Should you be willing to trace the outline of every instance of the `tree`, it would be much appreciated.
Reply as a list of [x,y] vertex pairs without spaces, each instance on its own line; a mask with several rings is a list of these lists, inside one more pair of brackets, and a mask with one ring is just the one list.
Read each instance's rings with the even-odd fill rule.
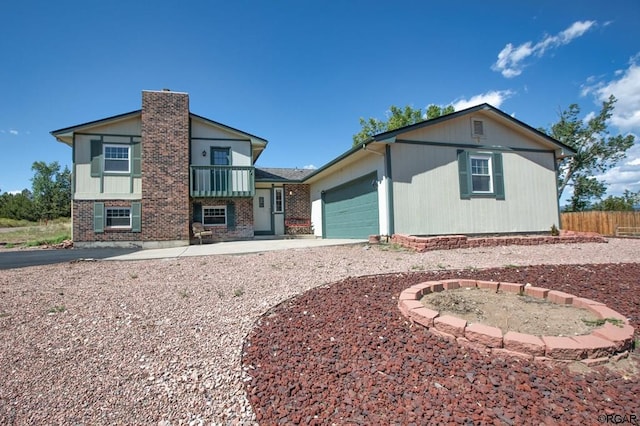
[[598,181],[593,175],[605,172],[613,167],[626,156],[626,152],[634,143],[635,139],[634,135],[610,135],[608,128],[608,122],[613,112],[616,99],[612,94],[608,100],[602,103],[602,108],[600,112],[587,120],[580,118],[580,107],[576,104],[571,104],[566,111],[562,111],[558,122],[552,125],[547,134],[575,150],[577,155],[562,159],[558,168],[558,198],[560,199],[567,186],[573,186],[573,195],[567,210],[572,211],[580,211],[588,208],[594,198],[601,198],[607,190],[606,182]]
[[37,161],[32,164],[32,169],[35,173],[32,179],[32,186],[33,200],[38,213],[38,219],[48,220],[59,217],[70,217],[71,188],[71,173],[67,166],[61,173],[59,163],[55,162],[48,164],[41,161]]
[[622,196],[610,196],[603,200],[593,205],[593,210],[612,211],[632,211],[636,206],[640,204],[640,191],[636,192],[632,192],[628,190],[625,190]]
[[37,220],[37,216],[33,201],[31,192],[25,188],[21,193],[16,194],[4,193],[0,196],[0,217],[17,220],[24,220],[33,221]]
[[428,106],[424,114],[421,109],[415,109],[408,105],[402,108],[391,105],[387,114],[387,121],[382,121],[375,118],[370,118],[366,120],[361,117],[360,119],[361,131],[353,136],[353,146],[361,144],[377,134],[393,130],[424,121],[426,119],[436,118],[455,111],[452,105],[444,107],[432,104]]

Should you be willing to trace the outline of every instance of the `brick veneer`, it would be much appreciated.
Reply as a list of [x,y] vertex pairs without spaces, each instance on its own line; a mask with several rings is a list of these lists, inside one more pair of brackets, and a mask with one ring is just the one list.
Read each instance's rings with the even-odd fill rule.
[[[285,194],[285,221],[292,218],[308,220],[310,224],[311,215],[310,192],[310,186],[306,184],[285,184],[283,189]],[[285,230],[285,234],[311,234],[312,230],[311,226],[301,226],[289,227],[287,226]]]
[[470,237],[463,235],[456,235],[425,237],[420,237],[404,234],[394,234],[391,238],[391,242],[421,252],[436,250],[443,250],[461,248],[490,247],[513,245],[535,245],[569,243],[584,243],[589,242],[604,243],[608,242],[605,238],[598,234],[592,233],[581,233],[570,231],[562,231],[560,236],[541,235],[523,236],[479,237]]
[[141,231],[142,241],[189,241],[190,235],[189,192],[189,165],[190,161],[189,150],[190,143],[189,132],[189,100],[187,94],[167,91],[144,91],[142,95],[142,121],[141,125],[142,147],[142,186]]
[[554,303],[567,304],[588,310],[600,319],[613,319],[621,322],[620,326],[608,322],[586,335],[566,337],[562,336],[537,336],[509,331],[503,335],[499,328],[478,324],[469,324],[464,320],[448,315],[440,316],[438,312],[425,307],[420,300],[426,294],[460,288],[488,288],[487,281],[461,280],[444,280],[419,283],[404,290],[398,298],[398,309],[413,322],[421,325],[437,335],[466,346],[487,351],[496,355],[507,354],[534,360],[565,361],[579,360],[588,365],[595,365],[607,362],[609,359],[627,355],[632,346],[634,333],[634,328],[629,325],[627,318],[599,302],[574,296],[569,294],[521,284],[492,282],[496,291],[525,294]]
[[[75,243],[80,243],[89,242],[93,243],[112,242],[132,242],[141,240],[141,233],[133,232],[126,230],[106,230],[100,234],[94,231],[94,200],[73,200],[73,239]],[[104,203],[104,207],[121,207],[130,208],[132,201],[128,200],[99,200]]]
[[213,236],[203,238],[204,241],[228,241],[235,240],[250,239],[254,237],[253,198],[235,198],[231,199],[223,198],[194,198],[189,205],[189,217],[194,217],[194,203],[198,203],[203,206],[221,206],[233,204],[235,212],[235,223],[233,227],[221,226],[206,227],[213,232]]

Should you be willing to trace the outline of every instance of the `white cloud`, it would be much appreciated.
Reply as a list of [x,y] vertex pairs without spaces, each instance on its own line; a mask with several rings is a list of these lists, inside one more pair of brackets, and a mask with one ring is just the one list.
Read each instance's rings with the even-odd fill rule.
[[10,129],[9,132],[10,134],[14,135],[18,135],[19,133],[18,131],[14,129]]
[[497,61],[490,67],[495,71],[501,72],[505,78],[512,78],[521,74],[525,65],[524,61],[533,55],[541,58],[547,50],[554,49],[567,44],[586,33],[590,29],[596,25],[596,21],[576,21],[570,26],[556,35],[546,35],[542,40],[535,44],[531,40],[516,46],[509,42],[499,53]]
[[[638,62],[640,58],[640,53],[630,59],[628,68],[616,71],[612,79],[607,81],[604,76],[588,79],[580,92],[584,95],[592,95],[598,104],[607,100],[613,94],[617,100],[610,121],[613,133],[632,134],[636,136],[636,144],[627,151],[627,158],[617,166],[597,177],[607,182],[608,186],[608,194],[619,195],[628,190],[635,192],[640,190],[640,141],[636,135],[640,135],[640,66]],[[585,118],[594,116],[595,112],[590,112]]]
[[504,101],[514,95],[515,92],[508,90],[495,90],[473,96],[468,99],[459,99],[453,102],[454,109],[457,111],[484,103],[487,103],[497,108],[499,108]]
[[316,166],[312,164],[309,164],[304,166],[301,168],[309,170],[314,170],[318,168]]

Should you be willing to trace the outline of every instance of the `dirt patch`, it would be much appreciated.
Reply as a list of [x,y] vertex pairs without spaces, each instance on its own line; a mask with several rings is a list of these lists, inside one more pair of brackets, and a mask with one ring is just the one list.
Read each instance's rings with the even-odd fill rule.
[[442,315],[449,315],[464,319],[469,323],[478,323],[499,328],[505,333],[511,331],[541,336],[565,336],[589,334],[592,330],[600,325],[596,316],[587,310],[574,307],[570,305],[562,305],[525,295],[520,295],[487,289],[473,288],[463,288],[450,290],[425,295],[421,300],[426,307],[437,311]]

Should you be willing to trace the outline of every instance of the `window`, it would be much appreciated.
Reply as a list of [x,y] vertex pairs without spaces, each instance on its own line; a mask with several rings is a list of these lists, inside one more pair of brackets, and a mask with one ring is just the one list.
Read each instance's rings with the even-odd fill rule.
[[203,224],[206,225],[218,226],[227,224],[227,210],[226,206],[219,206],[209,207],[205,206],[203,209]]
[[280,213],[284,212],[284,192],[283,188],[274,188],[274,212],[276,213]]
[[130,147],[125,145],[108,145],[104,144],[104,172],[129,173],[129,167]]
[[477,193],[489,193],[493,192],[491,165],[491,157],[488,155],[474,155],[470,156],[472,192]]
[[461,199],[481,198],[494,198],[498,200],[505,200],[505,194],[503,168],[503,154],[499,152],[493,152],[495,153],[460,150],[457,151],[458,160],[459,186]]
[[105,216],[106,222],[105,224],[107,228],[131,228],[131,209],[118,207],[117,208],[111,207],[107,207],[105,210]]

